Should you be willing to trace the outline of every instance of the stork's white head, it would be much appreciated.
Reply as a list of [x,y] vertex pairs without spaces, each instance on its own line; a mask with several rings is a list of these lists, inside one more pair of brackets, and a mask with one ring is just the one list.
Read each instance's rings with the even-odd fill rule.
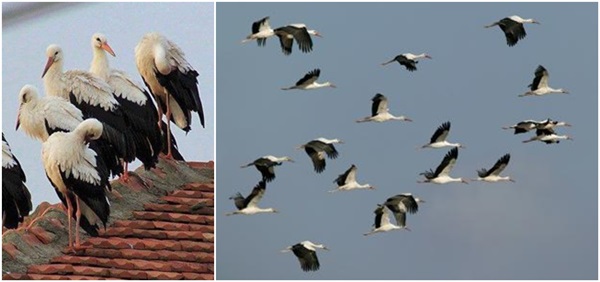
[[114,52],[110,46],[109,45],[107,39],[105,35],[101,33],[96,33],[92,36],[91,40],[91,44],[93,48],[103,49],[114,57],[116,56]]
[[37,100],[38,95],[38,91],[36,87],[32,85],[26,84],[27,85],[23,86],[19,93],[19,107],[15,129],[16,130],[18,130],[20,126],[20,119],[22,107],[29,102]]
[[294,162],[294,161],[291,157],[285,156],[283,158],[282,156],[282,161]]
[[52,65],[56,64],[57,63],[62,63],[63,55],[62,49],[58,45],[54,44],[52,44],[48,46],[46,50],[47,62],[43,72],[42,77],[43,78]]
[[103,130],[103,126],[101,122],[94,118],[89,118],[80,123],[76,128],[74,132],[83,138],[87,142],[98,139],[101,137]]
[[322,38],[323,37],[318,31],[314,30],[308,30],[308,33],[315,36]]

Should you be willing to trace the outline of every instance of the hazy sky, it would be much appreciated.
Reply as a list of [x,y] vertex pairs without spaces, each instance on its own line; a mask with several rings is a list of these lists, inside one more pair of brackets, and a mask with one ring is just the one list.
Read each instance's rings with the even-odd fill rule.
[[[597,184],[597,109],[598,101],[597,74],[597,4],[527,3],[476,4],[346,3],[217,3],[217,59],[218,119],[217,279],[597,279],[598,251]],[[500,156],[510,152],[512,160],[504,173],[516,179],[517,183],[417,184],[420,172],[437,166],[448,149],[415,150],[428,141],[435,128],[445,121],[453,122],[449,140],[463,143],[468,148],[460,150],[452,176],[476,178],[476,169],[491,167]],[[262,49],[254,43],[239,44],[250,32],[252,22],[270,15],[272,28],[299,21],[321,32],[324,38],[314,38],[314,52],[301,54],[295,45],[292,56],[283,56],[276,38],[269,39]],[[249,216],[223,216],[236,208],[228,197],[238,191],[246,196],[261,177],[257,170],[239,167],[263,155],[290,156],[297,161],[276,168],[277,179],[269,184],[260,206],[278,208],[280,213]],[[387,197],[408,191],[426,200],[416,215],[409,215],[407,222],[413,232],[399,231],[365,237],[374,221],[373,209]],[[569,121],[574,127],[557,129],[575,139],[558,144],[522,143],[530,134],[515,135],[500,128],[522,120],[547,118]],[[340,158],[327,161],[327,168],[321,175],[314,172],[308,156],[294,147],[318,137],[341,138],[347,143],[337,146]],[[278,251],[303,239],[327,245],[332,251],[320,251],[321,270],[304,274],[293,254]],[[487,29],[483,26],[515,14],[540,21],[542,25],[526,25],[527,38],[509,48],[499,27]],[[388,95],[390,112],[411,117],[414,123],[391,122],[379,124],[353,122],[370,114],[370,98],[378,92]],[[540,63],[550,71],[550,86],[567,88],[572,94],[519,98],[533,79],[534,71]],[[353,164],[358,166],[358,182],[374,184],[378,190],[329,194],[335,178]],[[280,91],[281,87],[292,85],[309,70],[321,68],[321,81],[331,81],[339,87],[310,91]],[[410,73],[396,63],[382,68],[380,64],[403,52],[429,53],[434,59],[421,61],[416,72]]]
[[[109,58],[111,67],[127,72],[135,80],[142,84],[142,80],[137,70],[134,58],[134,48],[145,33],[155,31],[160,32],[181,47],[190,63],[199,73],[198,81],[206,119],[206,129],[201,127],[198,116],[194,114],[192,122],[192,129],[188,134],[173,125],[171,127],[183,156],[188,160],[198,160],[205,161],[214,160],[214,3],[93,3],[76,5],[69,4],[36,12],[22,18],[13,19],[3,24],[3,46],[2,124],[4,132],[13,152],[21,162],[27,176],[27,185],[31,192],[34,206],[43,201],[60,202],[46,177],[41,162],[41,143],[28,137],[23,131],[14,132],[18,106],[18,93],[24,84],[33,84],[41,91],[40,95],[45,95],[41,74],[47,59],[45,53],[46,47],[51,44],[59,44],[63,49],[65,59],[64,70],[81,69],[88,70],[92,59],[91,36],[96,32],[104,33],[117,56]],[[139,161],[129,166],[131,171],[142,164]],[[2,5],[7,8],[15,3]]]

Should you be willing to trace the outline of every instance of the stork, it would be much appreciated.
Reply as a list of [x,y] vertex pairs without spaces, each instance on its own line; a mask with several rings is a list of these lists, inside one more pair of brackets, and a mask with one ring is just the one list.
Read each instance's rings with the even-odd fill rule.
[[330,250],[322,244],[316,244],[310,241],[304,241],[287,247],[280,252],[288,252],[292,251],[299,261],[302,270],[306,272],[311,271],[316,271],[320,269],[320,264],[316,253],[316,249]]
[[[406,213],[415,214],[418,210],[418,202],[425,202],[425,201],[408,193],[404,193],[393,196],[387,199],[383,205],[378,205],[378,208],[374,211],[376,215],[375,224],[375,228],[370,232],[363,235],[368,235],[381,232],[385,232],[398,229],[406,229],[407,231],[411,231],[406,225]],[[387,210],[393,212],[397,225],[390,223],[389,217],[389,213]]]
[[4,133],[2,133],[2,226],[11,229],[17,228],[19,224],[23,222],[24,217],[28,216],[32,209],[31,195],[25,184],[26,180],[26,176],[18,160],[13,154],[9,145],[5,138]]
[[245,43],[253,40],[257,41],[258,46],[265,46],[266,42],[266,39],[270,37],[275,35],[274,30],[270,26],[269,21],[270,17],[267,16],[257,21],[252,24],[252,34],[248,35],[241,43]]
[[315,172],[320,173],[324,171],[326,166],[325,157],[332,159],[338,158],[338,152],[333,144],[343,144],[344,142],[339,139],[328,139],[320,137],[316,139],[312,140],[305,144],[298,146],[297,149],[304,149],[310,158],[313,164]]
[[267,155],[259,158],[248,164],[241,166],[243,168],[251,166],[255,166],[257,170],[261,173],[263,181],[270,182],[275,179],[274,167],[280,165],[284,162],[294,162],[290,157],[286,156],[280,157],[276,157],[271,155]]
[[504,33],[505,35],[508,46],[513,46],[520,40],[525,38],[526,34],[523,24],[526,23],[531,23],[540,24],[539,22],[533,19],[524,19],[516,15],[512,15],[514,16],[506,17],[499,21],[489,25],[485,26],[485,28],[489,28],[498,25]]
[[416,65],[417,64],[419,59],[424,58],[433,59],[428,54],[424,53],[419,54],[417,55],[410,53],[406,53],[395,56],[392,60],[391,60],[380,65],[384,66],[391,63],[395,61],[404,66],[407,70],[412,72],[413,71],[417,70]]
[[282,51],[285,55],[290,55],[292,52],[292,48],[294,39],[297,41],[299,49],[305,53],[312,51],[313,43],[311,37],[313,35],[318,37],[322,37],[318,31],[314,30],[309,30],[305,24],[289,24],[289,25],[277,28],[274,31],[275,35],[277,35],[280,41],[280,44]]
[[514,134],[518,134],[528,132],[533,129],[547,129],[556,127],[561,126],[571,127],[571,124],[563,121],[555,121],[549,118],[541,121],[531,120],[525,120],[510,126],[504,127],[502,128],[506,130],[510,129],[514,129]]
[[330,192],[344,191],[362,189],[367,189],[372,190],[376,188],[369,184],[360,184],[356,181],[356,177],[357,169],[356,165],[352,164],[350,168],[345,171],[344,173],[339,175],[334,181],[337,185],[336,189],[329,191]]
[[539,96],[556,93],[563,94],[569,94],[569,91],[562,88],[555,89],[548,86],[548,82],[549,74],[547,70],[543,66],[539,65],[535,72],[535,76],[532,83],[529,86],[531,91],[528,91],[523,94],[519,95],[519,97],[530,96]]
[[413,120],[403,115],[399,116],[395,116],[389,113],[388,105],[388,101],[387,97],[382,94],[378,93],[372,98],[371,116],[360,119],[356,121],[357,123],[366,122],[383,122],[391,120],[395,120],[412,122]]
[[458,143],[451,143],[446,140],[450,130],[451,124],[449,120],[438,127],[434,133],[431,137],[429,143],[420,147],[423,148],[438,148],[449,147],[466,148],[462,144]]
[[458,155],[458,148],[454,147],[445,156],[442,161],[438,166],[435,171],[430,170],[419,174],[424,176],[426,180],[416,182],[420,183],[427,183],[444,184],[454,182],[459,182],[467,184],[469,183],[463,178],[452,178],[449,174],[456,162]]
[[335,85],[328,81],[323,83],[319,83],[316,81],[320,75],[320,69],[314,69],[306,74],[304,77],[297,81],[294,86],[282,88],[282,90],[300,89],[301,90],[309,90],[327,87],[337,88]]
[[483,167],[481,170],[477,170],[478,178],[472,180],[476,181],[495,182],[503,181],[507,181],[516,182],[509,176],[500,176],[500,173],[505,169],[508,164],[510,160],[510,154],[505,154],[499,159],[497,161],[491,169],[487,170]]
[[[101,123],[95,119],[87,119],[79,124],[73,132],[54,132],[42,145],[42,158],[45,171],[48,178],[67,207],[69,238],[69,248],[74,249],[80,247],[78,226],[84,222],[90,227],[87,231],[93,236],[98,236],[99,223],[106,227],[110,212],[110,205],[106,195],[105,189],[111,189],[108,179],[109,173],[102,160],[87,144],[91,141],[100,138],[103,128]],[[76,235],[75,244],[73,245],[71,229],[71,216],[76,210],[76,224],[75,231]]]
[[[375,221],[373,229],[369,232],[362,235],[367,236],[377,233],[386,232],[401,229],[400,227],[392,223],[391,222],[389,216],[389,209],[384,205],[378,204],[377,208],[374,211],[375,215]],[[411,229],[405,228],[409,231]]]
[[[91,39],[91,44],[93,53],[93,57],[90,68],[90,72],[103,80],[112,87],[114,97],[119,103],[129,123],[136,142],[136,155],[142,162],[147,170],[154,167],[158,160],[162,147],[161,131],[158,125],[157,111],[148,92],[131,79],[126,73],[109,67],[109,62],[106,52],[114,57],[115,53],[110,46],[105,35],[100,33],[94,33]],[[127,171],[127,165],[125,162],[125,171]]]
[[537,129],[536,132],[536,136],[530,138],[530,139],[521,142],[526,143],[534,141],[538,141],[543,142],[547,144],[552,144],[556,143],[556,144],[560,143],[561,140],[573,140],[572,136],[566,135],[560,135],[556,134],[554,130],[550,128],[551,129]]
[[135,54],[136,64],[144,82],[153,95],[158,106],[158,120],[162,120],[163,111],[165,112],[167,125],[167,158],[172,158],[170,121],[174,122],[177,126],[187,133],[191,130],[192,112],[197,112],[202,126],[205,126],[204,114],[197,83],[198,72],[186,61],[184,52],[174,43],[158,33],[154,32],[145,35],[135,48]]
[[235,205],[238,210],[230,213],[225,214],[228,216],[238,214],[247,215],[251,215],[261,213],[278,213],[277,209],[271,208],[262,208],[258,207],[258,204],[264,195],[266,188],[266,182],[262,179],[253,189],[251,193],[246,197],[244,198],[239,192],[235,195],[228,199],[234,200]]

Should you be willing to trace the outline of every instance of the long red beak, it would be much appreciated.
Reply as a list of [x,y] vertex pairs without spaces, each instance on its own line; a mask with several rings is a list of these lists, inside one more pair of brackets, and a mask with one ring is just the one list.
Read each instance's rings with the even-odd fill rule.
[[54,61],[53,57],[48,57],[48,59],[43,72],[42,77],[43,78],[48,70],[50,68]]
[[103,49],[114,57],[116,57],[115,53],[114,52],[110,46],[109,47],[108,43],[103,43],[101,46],[102,50]]
[[20,108],[19,111],[17,115],[16,125],[15,130],[16,132],[19,128],[20,124]]

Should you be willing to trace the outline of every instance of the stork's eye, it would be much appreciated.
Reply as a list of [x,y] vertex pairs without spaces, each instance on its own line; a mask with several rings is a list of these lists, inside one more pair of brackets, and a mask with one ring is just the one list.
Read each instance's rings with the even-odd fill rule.
[[96,41],[101,42],[101,40],[98,36],[96,39]]
[[59,52],[57,50],[54,55],[58,55]]

